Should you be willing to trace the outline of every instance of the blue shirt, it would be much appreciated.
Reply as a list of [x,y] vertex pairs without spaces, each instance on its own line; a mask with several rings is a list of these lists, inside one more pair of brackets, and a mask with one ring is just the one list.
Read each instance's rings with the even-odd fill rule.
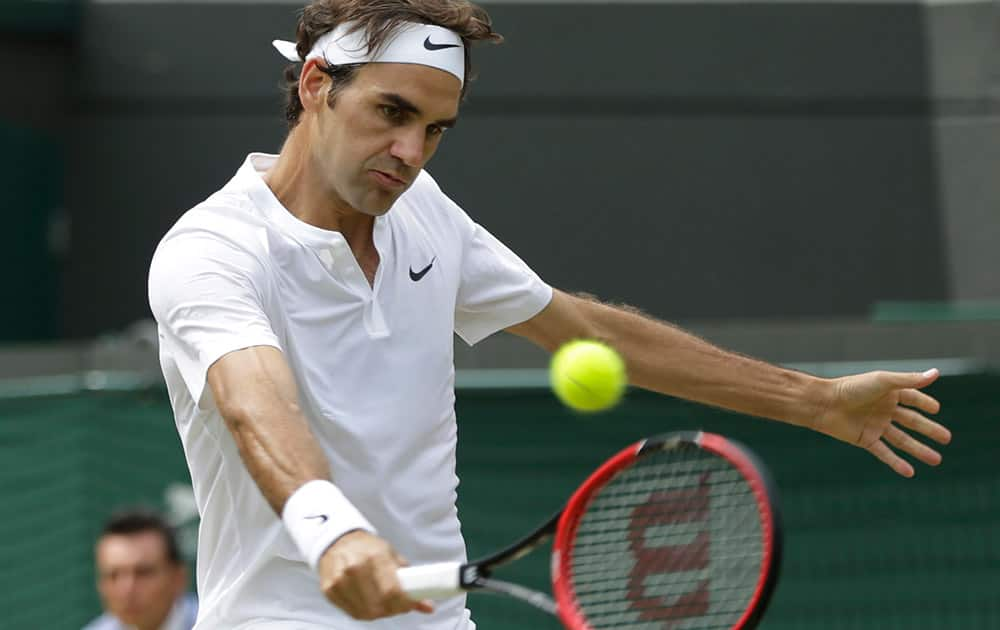
[[[159,630],[191,630],[195,623],[197,615],[198,604],[195,594],[187,593],[177,600],[164,623]],[[111,614],[105,613],[85,626],[82,630],[132,630],[133,627],[124,624]]]

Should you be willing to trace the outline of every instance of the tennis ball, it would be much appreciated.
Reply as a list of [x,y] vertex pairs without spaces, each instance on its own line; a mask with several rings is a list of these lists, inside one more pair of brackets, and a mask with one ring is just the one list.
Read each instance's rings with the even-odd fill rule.
[[550,365],[550,383],[558,399],[570,408],[582,412],[595,412],[605,410],[615,405],[621,399],[627,384],[627,379],[624,362],[618,353],[607,345],[596,341],[586,340],[573,340],[561,346],[553,356]]

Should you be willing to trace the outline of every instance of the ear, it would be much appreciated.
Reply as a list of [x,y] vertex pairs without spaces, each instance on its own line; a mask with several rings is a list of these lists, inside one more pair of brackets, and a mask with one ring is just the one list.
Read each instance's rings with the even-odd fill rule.
[[328,90],[330,85],[330,77],[319,69],[317,59],[310,59],[304,63],[300,76],[298,89],[299,97],[305,111],[315,111],[326,104]]

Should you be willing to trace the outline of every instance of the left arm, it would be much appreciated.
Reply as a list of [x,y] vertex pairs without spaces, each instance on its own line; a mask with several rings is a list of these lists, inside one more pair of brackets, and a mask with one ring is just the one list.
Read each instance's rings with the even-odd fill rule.
[[913,467],[890,449],[887,443],[933,466],[941,461],[940,455],[899,429],[893,422],[945,444],[951,439],[948,430],[924,417],[920,412],[937,413],[939,402],[919,391],[938,378],[935,369],[921,374],[885,372],[874,372],[835,379],[824,379],[786,369],[734,353],[719,348],[672,325],[654,320],[626,307],[616,307],[555,290],[551,303],[532,319],[507,329],[550,351],[575,337],[602,340],[620,352],[625,360],[631,384],[657,392],[820,431],[841,440],[867,449],[901,475],[913,476]]

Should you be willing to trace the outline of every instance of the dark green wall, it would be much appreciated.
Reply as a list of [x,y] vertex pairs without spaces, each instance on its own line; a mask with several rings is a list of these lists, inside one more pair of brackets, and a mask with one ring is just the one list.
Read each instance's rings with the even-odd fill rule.
[[50,231],[62,204],[63,150],[59,141],[42,131],[9,125],[0,120],[0,188],[3,192],[6,226],[0,233],[0,282],[5,288],[5,304],[0,310],[0,342],[48,339],[55,337],[59,318],[56,311],[58,302],[58,275],[57,262],[50,245]]
[[46,340],[58,336],[59,312],[60,248],[65,248],[64,199],[66,132],[71,103],[69,98],[73,42],[79,18],[79,3],[73,0],[7,0],[0,3],[0,72],[4,87],[0,106],[0,206],[3,210],[4,229],[0,235],[0,282],[5,288],[4,306],[0,312],[0,342]]
[[[1000,552],[995,532],[1000,528],[1000,479],[994,461],[1000,446],[998,376],[947,377],[930,390],[946,404],[940,418],[955,431],[940,469],[919,468],[916,479],[899,479],[868,454],[814,433],[635,392],[611,415],[577,418],[561,408],[545,390],[462,391],[458,394],[460,514],[471,557],[484,554],[520,536],[555,510],[594,466],[632,440],[664,431],[700,428],[729,435],[753,447],[771,467],[782,495],[787,538],[783,575],[763,628],[770,630],[902,630],[983,629],[1000,627],[1000,600],[996,597]],[[0,493],[5,509],[0,536],[0,629],[76,629],[96,610],[89,546],[103,518],[118,505],[140,502],[163,507],[166,488],[187,478],[183,456],[162,391],[0,400],[0,461],[4,462]],[[558,628],[530,608],[475,594],[469,602],[483,630]],[[542,553],[510,566],[508,576],[543,588],[547,582],[547,559]]]
[[[486,3],[508,42],[476,51],[481,78],[430,169],[447,191],[555,285],[632,303],[670,320],[864,317],[876,302],[999,298],[995,241],[1000,237],[1000,179],[994,175],[1000,140],[997,4],[985,0],[965,3],[865,2]],[[0,102],[0,124],[54,146],[43,191],[37,176],[0,175],[12,221],[2,280],[14,286],[30,285],[30,306],[0,321],[0,341],[101,335],[146,316],[146,269],[155,243],[178,215],[227,181],[247,151],[277,150],[284,135],[278,84],[283,62],[269,46],[271,38],[292,36],[298,5],[286,3],[16,1],[0,3],[0,68],[9,90]],[[187,42],[215,42],[219,24],[230,24],[236,11],[241,25],[209,53]],[[0,137],[8,158],[19,162],[24,143]],[[69,239],[41,242],[44,235],[67,227]],[[65,172],[65,194],[54,180]],[[67,212],[43,226],[60,207]]]
[[7,36],[40,35],[64,34],[73,31],[78,24],[81,0],[4,0],[0,5],[0,32]]
[[[949,267],[976,228],[945,218],[967,196],[942,196],[936,120],[947,112],[995,105],[989,94],[946,91],[940,76],[990,77],[965,71],[975,53],[988,60],[992,39],[978,53],[960,44],[982,19],[960,19],[981,13],[988,2],[959,3],[946,16],[917,2],[503,3],[488,5],[507,43],[476,51],[480,72],[456,129],[450,132],[429,168],[448,192],[555,285],[633,303],[667,319],[863,317],[877,300],[947,300],[963,277],[989,267],[981,254]],[[232,3],[103,3],[90,6],[84,16],[81,52],[81,104],[69,190],[71,211],[93,219],[74,222],[73,245],[100,243],[94,252],[73,251],[66,277],[64,330],[77,337],[121,327],[146,313],[145,270],[155,243],[177,217],[227,181],[248,151],[278,149],[284,134],[278,85],[283,64],[268,42],[294,33],[295,4],[257,3],[238,7],[243,25],[209,55],[189,41],[210,42],[235,9]],[[948,167],[970,155],[959,136],[949,135]],[[1000,189],[986,188],[982,200],[1000,201]],[[89,277],[102,277],[99,287],[86,286]]]

